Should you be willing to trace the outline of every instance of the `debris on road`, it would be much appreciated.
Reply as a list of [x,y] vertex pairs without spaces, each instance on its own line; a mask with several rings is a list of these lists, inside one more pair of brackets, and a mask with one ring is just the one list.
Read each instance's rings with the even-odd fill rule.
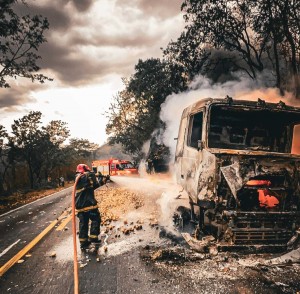
[[300,248],[298,248],[296,249],[291,251],[285,254],[275,258],[269,260],[264,264],[275,265],[279,265],[296,263],[300,263]]
[[[141,195],[128,190],[124,188],[113,188],[109,187],[106,189],[100,189],[95,192],[95,196],[97,200],[100,205],[101,217],[101,221],[102,225],[108,225],[113,221],[117,221],[123,215],[127,212],[138,208],[144,206],[144,197]],[[127,224],[128,221],[125,219],[123,224]]]
[[53,258],[57,257],[56,256],[56,252],[54,251],[49,254],[49,256]]
[[81,265],[78,267],[83,268],[88,265],[86,264],[88,263],[83,263],[85,264],[79,264]]
[[213,249],[210,249],[212,244],[214,244],[215,238],[212,236],[206,236],[201,239],[203,240],[198,240],[187,233],[183,233],[181,234],[190,247],[192,249],[200,253],[204,253],[209,251],[212,255],[217,255],[216,250],[217,250],[214,246]]

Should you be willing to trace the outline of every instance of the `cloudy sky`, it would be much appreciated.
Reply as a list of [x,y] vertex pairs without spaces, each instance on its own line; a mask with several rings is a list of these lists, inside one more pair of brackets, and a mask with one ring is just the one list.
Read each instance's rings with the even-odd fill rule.
[[42,45],[39,52],[43,59],[38,63],[42,68],[41,72],[55,80],[42,85],[21,79],[12,82],[9,89],[0,89],[0,121],[9,131],[14,119],[18,119],[32,110],[42,112],[44,124],[52,120],[67,121],[72,137],[83,138],[102,145],[106,139],[105,129],[106,119],[103,114],[108,108],[113,95],[123,88],[121,78],[129,76],[134,73],[134,67],[138,60],[154,57],[162,57],[161,48],[166,46],[171,39],[176,40],[183,28],[184,23],[180,9],[182,0],[35,0],[27,0],[28,7],[21,6],[22,13],[29,12],[46,16],[50,23],[50,28],[46,34],[48,42]]

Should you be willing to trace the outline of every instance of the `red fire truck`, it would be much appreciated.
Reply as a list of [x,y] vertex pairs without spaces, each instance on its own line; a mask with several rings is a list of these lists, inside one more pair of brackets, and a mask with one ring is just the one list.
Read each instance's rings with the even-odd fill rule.
[[110,160],[98,160],[92,161],[92,166],[93,170],[95,173],[100,172],[104,176],[125,175],[136,175],[138,174],[138,170],[130,161],[126,160],[112,159],[108,159]]

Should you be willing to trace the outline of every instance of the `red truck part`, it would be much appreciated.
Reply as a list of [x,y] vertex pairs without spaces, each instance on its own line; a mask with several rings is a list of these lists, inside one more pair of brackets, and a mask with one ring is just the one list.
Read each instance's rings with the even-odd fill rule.
[[92,168],[94,172],[101,172],[103,176],[111,175],[109,176],[120,175],[136,175],[138,174],[138,170],[130,161],[126,160],[113,159],[110,159],[106,160],[98,160],[92,161]]

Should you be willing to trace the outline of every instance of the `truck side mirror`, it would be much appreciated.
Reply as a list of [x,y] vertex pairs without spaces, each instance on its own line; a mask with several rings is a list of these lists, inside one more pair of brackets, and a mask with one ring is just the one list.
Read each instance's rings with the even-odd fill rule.
[[203,148],[203,141],[202,140],[198,140],[197,143],[197,148],[199,152],[201,150],[202,152]]

